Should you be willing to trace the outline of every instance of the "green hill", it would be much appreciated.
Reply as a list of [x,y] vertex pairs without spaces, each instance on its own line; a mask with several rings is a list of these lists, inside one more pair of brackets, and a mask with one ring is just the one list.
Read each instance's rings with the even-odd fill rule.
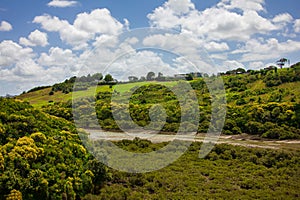
[[[299,63],[289,68],[279,69],[275,68],[256,71],[249,70],[248,72],[237,73],[238,70],[230,71],[221,75],[223,80],[226,92],[227,108],[227,114],[225,123],[223,133],[228,135],[244,133],[258,135],[262,137],[277,139],[283,139],[300,138],[300,65]],[[72,86],[68,79],[64,83],[58,84],[48,88],[43,88],[17,96],[17,99],[30,102],[34,107],[43,107],[44,111],[59,116],[71,116],[72,114],[70,99],[81,99],[85,98],[86,104],[78,107],[78,111],[85,120],[83,127],[96,128],[100,122],[102,128],[109,130],[120,130],[120,124],[130,128],[129,120],[124,118],[126,115],[127,106],[120,101],[125,98],[130,98],[129,111],[132,118],[135,123],[141,126],[146,126],[150,123],[149,110],[155,104],[160,103],[166,110],[167,117],[166,122],[160,131],[167,132],[177,132],[180,124],[180,120],[181,112],[178,100],[174,94],[170,89],[179,87],[181,81],[168,81],[160,82],[156,81],[127,83],[108,85],[103,84],[96,86],[86,86],[78,91],[68,92],[62,93]],[[199,133],[206,132],[210,123],[211,111],[211,96],[203,78],[197,78],[189,82],[194,91],[198,97],[200,114],[199,125],[196,129]],[[96,107],[96,113],[99,120],[98,122],[93,121],[90,113],[86,113],[87,106]],[[117,125],[111,113],[112,109],[117,110],[117,115],[121,116],[121,122]],[[195,130],[194,124],[185,123],[186,130]],[[112,105],[110,98],[113,92],[117,102]],[[63,89],[54,92],[54,87]],[[95,105],[93,99],[88,97],[93,97],[97,100]],[[136,89],[132,94],[129,91]],[[74,118],[68,117],[69,120]]]
[[[203,159],[198,158],[202,143],[194,142],[186,152],[175,162],[160,170],[142,174],[133,174],[122,172],[106,167],[94,158],[83,145],[78,135],[79,131],[82,137],[87,137],[81,130],[76,130],[74,122],[78,116],[72,114],[71,97],[82,101],[75,102],[75,107],[83,123],[81,127],[94,128],[99,124],[106,130],[120,130],[119,124],[115,122],[112,111],[122,118],[128,107],[121,101],[130,96],[129,111],[133,121],[141,126],[147,126],[150,122],[149,109],[157,104],[162,105],[166,111],[166,121],[161,131],[173,133],[178,131],[181,114],[190,114],[180,110],[179,102],[171,89],[180,87],[181,81],[155,82],[139,82],[116,85],[99,85],[98,87],[86,84],[77,91],[72,90],[72,80],[49,87],[38,87],[13,99],[0,97],[0,199],[202,199],[231,199],[236,197],[244,199],[271,199],[276,196],[280,199],[299,199],[300,152],[298,147],[294,149],[275,149],[249,148],[224,144],[215,145],[211,152]],[[227,99],[227,114],[223,134],[249,133],[263,138],[282,139],[300,138],[300,66],[296,65],[289,69],[251,71],[241,74],[223,75]],[[199,133],[207,131],[211,113],[211,96],[202,77],[189,82],[193,89],[184,93],[187,97],[193,91],[199,100],[199,126],[195,128],[195,124],[184,124],[187,129],[197,129]],[[136,138],[132,141],[124,140],[114,143],[119,147],[127,151],[142,153],[154,151],[164,147],[166,142],[153,144],[149,141]],[[102,148],[104,141],[93,142],[93,152],[109,160]],[[89,111],[91,107],[96,107],[97,122],[93,121]],[[120,125],[131,126],[125,118]],[[151,160],[144,160],[145,164],[151,166]],[[111,103],[112,94],[116,96],[116,101]],[[120,156],[120,160],[126,162],[126,157]],[[177,150],[176,141],[171,149]]]

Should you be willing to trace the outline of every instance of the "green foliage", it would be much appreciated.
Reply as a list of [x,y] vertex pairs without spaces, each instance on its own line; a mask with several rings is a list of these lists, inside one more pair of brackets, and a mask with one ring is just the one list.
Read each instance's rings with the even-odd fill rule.
[[[297,107],[300,101],[299,79],[300,75],[300,69],[299,64],[287,69],[268,69],[257,71],[245,71],[241,69],[234,70],[226,75],[222,76],[225,86],[228,105],[226,118],[236,122],[234,126],[225,124],[223,133],[228,134],[232,134],[247,133],[260,136],[279,139],[290,138],[299,138],[300,124],[299,110]],[[124,83],[116,85],[106,89],[102,85],[97,88],[91,87],[84,93],[77,91],[73,92],[74,98],[81,98],[87,96],[81,105],[77,105],[79,113],[82,118],[81,122],[83,127],[96,128],[100,125],[103,128],[109,130],[120,130],[112,115],[112,107],[120,119],[121,126],[130,128],[132,125],[126,117],[125,112],[129,109],[130,115],[135,123],[143,127],[149,125],[150,121],[149,110],[156,104],[161,104],[166,111],[167,116],[162,131],[169,132],[176,132],[179,126],[181,117],[186,112],[182,112],[176,96],[169,88],[175,89],[179,84],[180,81],[166,81],[159,84],[153,84],[155,75],[149,72],[148,77],[152,82],[144,82]],[[206,132],[209,126],[211,114],[211,96],[204,78],[197,78],[189,82],[194,92],[198,98],[199,106],[199,123],[198,132]],[[48,103],[48,100],[58,101],[59,94],[55,93],[47,99],[46,104],[50,104],[43,108],[44,112],[70,120],[74,119],[71,113],[71,106],[57,103],[52,104]],[[95,80],[94,75],[80,78],[83,84],[88,80]],[[129,105],[122,104],[122,99],[130,98]],[[92,98],[95,90],[97,91],[96,102]],[[189,129],[193,129],[193,125],[187,124],[183,125]],[[117,101],[112,103],[110,100],[113,94]],[[99,122],[95,121],[91,115],[97,115]],[[269,130],[265,128],[267,123],[273,125]],[[74,80],[68,80],[62,84],[70,84]],[[281,134],[277,134],[279,130],[284,130]],[[69,95],[65,102],[73,96]],[[160,72],[157,77],[163,77]],[[131,77],[135,82],[137,77]],[[129,97],[130,91],[134,93]],[[190,96],[187,91],[186,96]],[[277,107],[274,111],[273,106]]]
[[98,188],[106,178],[106,169],[101,163],[91,164],[97,162],[86,150],[83,146],[76,132],[73,124],[65,119],[50,115],[39,110],[35,109],[28,104],[15,101],[11,99],[0,98],[0,197],[6,196],[9,199],[49,199],[77,199],[91,192],[93,188]]
[[114,80],[112,76],[113,75],[107,74],[104,79],[105,82],[108,83]]
[[73,119],[72,109],[72,105],[70,101],[66,103],[61,102],[59,103],[50,104],[42,107],[42,111],[51,115],[63,118],[70,121]]
[[155,76],[155,73],[153,72],[148,72],[146,76],[146,80],[149,81],[153,80]]
[[36,87],[27,91],[27,93],[33,92],[36,91],[42,90],[46,88],[50,88],[52,86],[40,86]]
[[[101,188],[98,195],[87,195],[83,199],[232,199],[236,197],[240,199],[271,199],[275,197],[279,199],[299,199],[300,157],[299,152],[291,152],[279,150],[270,150],[254,148],[249,148],[222,144],[216,145],[206,158],[202,159],[198,157],[202,143],[193,143],[187,152],[176,161],[165,168],[152,172],[140,174],[132,174],[111,170],[113,174],[110,182]],[[149,150],[161,148],[163,144],[154,144],[146,140],[136,139],[132,141],[126,140],[116,142],[116,145],[126,150],[135,149],[135,152],[145,152],[145,149]]]
[[269,71],[266,76],[265,75],[264,82],[265,82],[267,87],[270,87],[277,86],[283,83],[294,82],[300,81],[300,68],[298,67],[296,67],[300,65],[293,65],[295,66],[291,66],[291,68],[279,70],[281,71],[277,72],[276,70],[274,74],[273,71]]

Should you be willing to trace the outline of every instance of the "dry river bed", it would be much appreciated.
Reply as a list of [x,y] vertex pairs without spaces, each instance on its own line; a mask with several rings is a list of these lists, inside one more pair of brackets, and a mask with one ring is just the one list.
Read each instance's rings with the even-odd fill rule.
[[296,150],[300,150],[300,140],[271,140],[259,138],[258,136],[252,136],[245,134],[230,136],[226,135],[222,135],[215,137],[208,137],[208,134],[186,135],[182,135],[160,134],[162,133],[156,134],[152,134],[148,132],[138,133],[131,133],[129,134],[121,132],[114,132],[99,130],[85,129],[90,134],[89,138],[93,140],[102,140],[117,141],[125,139],[132,140],[136,137],[149,140],[154,143],[167,142],[171,141],[175,139],[180,140],[197,142],[210,141],[214,141],[218,144],[224,143],[234,145],[249,147],[253,147],[271,149],[281,149]]

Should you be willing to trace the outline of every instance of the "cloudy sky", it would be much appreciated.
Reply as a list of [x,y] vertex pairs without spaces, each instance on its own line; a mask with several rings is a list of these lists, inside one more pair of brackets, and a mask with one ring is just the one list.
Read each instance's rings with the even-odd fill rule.
[[[204,51],[219,72],[240,67],[247,69],[258,69],[270,65],[282,57],[290,59],[292,64],[300,61],[300,5],[299,0],[156,0],[88,0],[81,1],[64,0],[0,0],[0,95],[13,94],[18,94],[35,86],[52,84],[63,80],[80,72],[96,72],[111,73],[117,78],[124,79],[126,71],[138,76],[145,74],[150,69],[154,71],[161,71],[165,74],[191,71],[190,62],[200,70],[209,69],[209,61],[202,63]],[[149,34],[149,28],[139,32],[135,29],[149,27],[166,31],[155,31]],[[138,48],[150,46],[162,50],[156,51],[149,49],[138,50]]]

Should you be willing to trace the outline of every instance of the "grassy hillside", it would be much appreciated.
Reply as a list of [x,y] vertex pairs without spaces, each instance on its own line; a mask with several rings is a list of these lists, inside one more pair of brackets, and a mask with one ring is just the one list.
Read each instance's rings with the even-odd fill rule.
[[[133,83],[119,84],[114,86],[111,88],[107,85],[92,86],[87,89],[87,90],[71,92],[66,94],[61,91],[56,92],[52,95],[49,95],[52,89],[51,87],[35,91],[22,94],[16,97],[18,99],[29,102],[29,103],[35,107],[41,107],[49,104],[53,104],[55,102],[67,102],[71,100],[73,99],[71,98],[79,98],[95,96],[97,93],[101,92],[105,92],[115,90],[121,93],[127,92],[131,89],[135,87],[138,87],[142,85],[146,85],[154,82],[135,82]],[[168,86],[174,86],[177,82],[173,81],[171,82],[159,82],[159,84],[162,84]]]
[[[298,64],[290,68],[253,71],[241,74],[229,74],[221,76],[226,90],[227,112],[223,133],[227,135],[245,133],[252,134],[274,139],[283,139],[300,138],[300,65]],[[100,122],[102,128],[109,130],[119,130],[123,127],[134,128],[130,123],[126,113],[128,109],[121,100],[125,98],[130,98],[129,109],[130,115],[134,122],[140,126],[144,127],[150,124],[149,109],[154,105],[159,103],[165,108],[167,116],[166,121],[161,130],[165,132],[177,132],[181,121],[182,112],[176,96],[170,89],[175,89],[180,87],[180,81],[176,81],[160,82],[153,81],[147,82],[124,83],[111,86],[103,85],[88,87],[85,90],[75,91],[71,93],[62,93],[61,91],[51,92],[53,89],[49,88],[38,90],[21,95],[17,98],[29,102],[36,107],[40,107],[44,106],[44,110],[49,113],[60,117],[72,115],[71,104],[57,104],[53,105],[54,102],[70,102],[71,98],[78,99],[86,98],[84,104],[77,104],[79,113],[84,120],[82,127],[96,128]],[[187,98],[194,92],[199,100],[199,126],[189,122],[184,124],[187,131],[191,131],[196,130],[200,133],[207,132],[210,122],[211,112],[211,96],[203,78],[200,78],[189,81],[193,91],[185,91]],[[93,121],[91,115],[94,113],[87,113],[88,109],[96,106],[96,113],[99,120],[98,122]],[[120,123],[116,123],[112,114],[112,110],[116,110],[117,115],[120,117]],[[111,98],[112,92],[117,98],[117,102],[111,104]],[[194,111],[190,110],[184,115],[189,116]],[[90,98],[87,97],[95,96],[96,103]],[[162,125],[158,123],[152,127],[159,127]],[[128,91],[135,89],[133,94],[128,93]],[[193,109],[191,106],[189,103],[189,109]],[[190,121],[194,121],[192,117]]]

